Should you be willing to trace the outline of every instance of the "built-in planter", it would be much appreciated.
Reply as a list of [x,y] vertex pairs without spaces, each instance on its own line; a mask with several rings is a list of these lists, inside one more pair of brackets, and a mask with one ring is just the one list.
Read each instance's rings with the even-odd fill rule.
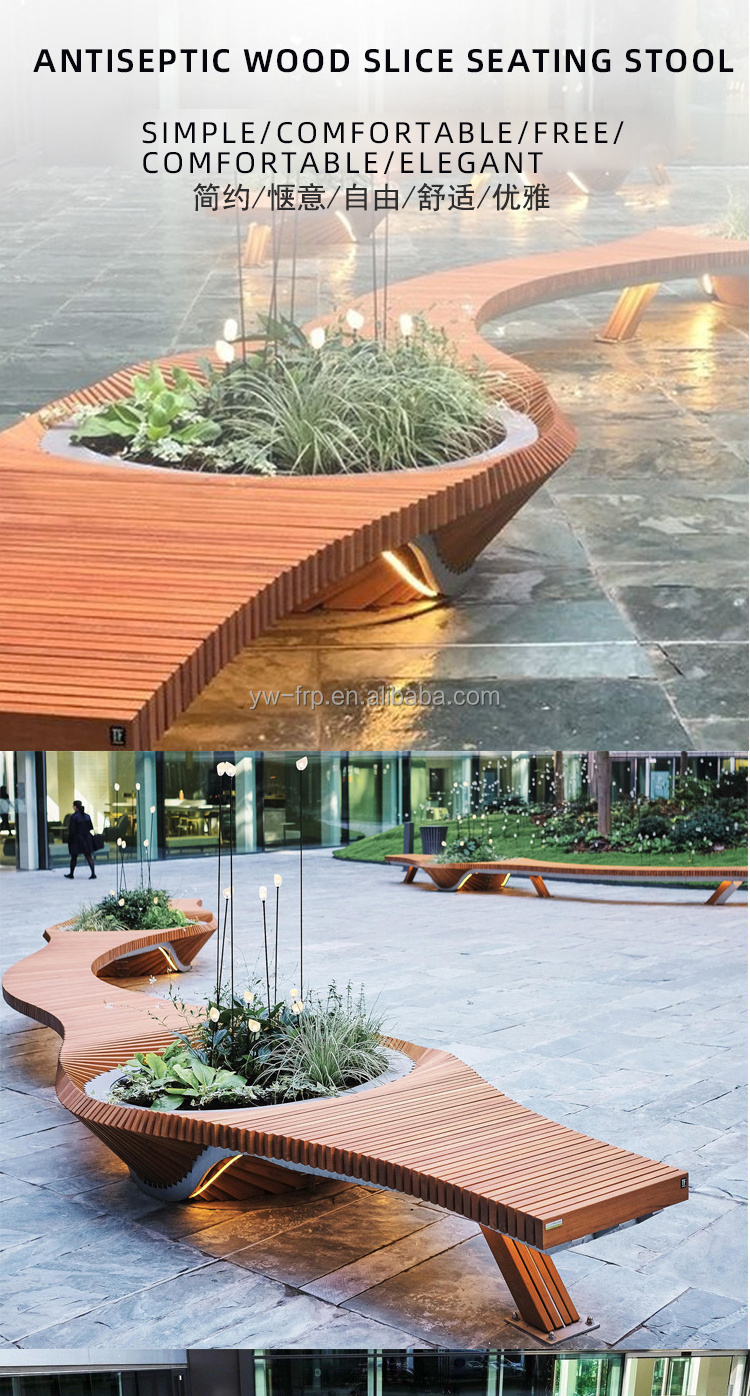
[[[203,909],[201,899],[173,899],[169,904],[187,917],[185,924],[141,934],[157,937],[147,949],[135,948],[127,950],[117,959],[108,963],[102,973],[107,979],[134,978],[171,973],[182,973],[189,970],[195,957],[215,931],[217,923],[212,913]],[[97,932],[74,931],[75,917],[49,928],[50,932],[66,932],[72,935],[88,936]]]

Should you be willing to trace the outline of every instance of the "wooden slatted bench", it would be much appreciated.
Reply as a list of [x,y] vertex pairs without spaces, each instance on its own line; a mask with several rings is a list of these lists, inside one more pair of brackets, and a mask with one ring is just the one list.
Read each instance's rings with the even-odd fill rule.
[[[424,313],[460,352],[506,374],[505,398],[529,431],[517,447],[510,439],[496,450],[443,468],[335,477],[263,479],[82,462],[43,448],[45,428],[38,412],[0,434],[0,483],[5,517],[4,563],[14,580],[14,602],[0,619],[0,718],[8,745],[20,748],[154,748],[168,728],[231,659],[283,616],[323,603],[360,607],[431,594],[449,594],[491,539],[571,454],[577,437],[536,372],[483,339],[480,327],[495,317],[560,297],[717,273],[747,274],[748,244],[705,236],[691,229],[663,228],[608,244],[481,264],[420,277],[389,287],[389,311],[396,325],[400,313]],[[63,400],[68,410],[128,395],[135,369],[126,369]],[[58,584],[73,554],[85,558],[90,585],[72,594]],[[198,558],[215,560],[191,586],[188,572]],[[195,355],[169,361],[191,366]]]
[[[135,978],[174,972],[182,973],[189,969],[195,957],[217,929],[217,922],[213,913],[203,908],[202,899],[170,899],[170,905],[183,912],[187,919],[187,925],[161,930],[158,939],[146,948],[132,947],[125,951],[118,960],[107,963],[106,978]],[[90,932],[73,932],[69,929],[76,923],[72,918],[49,928],[48,934],[67,931],[72,934],[88,935]]]
[[706,905],[723,905],[748,879],[748,866],[739,862],[715,867],[678,866],[658,868],[642,865],[591,864],[556,862],[523,858],[478,862],[437,862],[432,854],[387,854],[384,861],[405,867],[404,883],[413,883],[418,872],[424,872],[440,891],[486,891],[500,883],[501,890],[512,876],[528,877],[539,897],[548,898],[552,895],[544,879],[596,881],[626,883],[719,882],[706,899]]
[[145,949],[160,933],[71,934],[54,928],[46,932],[47,946],[11,967],[3,981],[4,998],[15,1009],[53,1028],[63,1037],[55,1086],[61,1102],[127,1164],[138,1187],[166,1201],[285,1193],[309,1185],[309,1175],[348,1179],[427,1200],[478,1222],[517,1306],[513,1321],[544,1341],[558,1342],[597,1326],[592,1319],[581,1319],[550,1254],[559,1247],[636,1221],[688,1198],[687,1172],[583,1135],[525,1108],[485,1081],[451,1053],[392,1038],[383,1041],[413,1061],[409,1074],[364,1092],[291,1104],[219,1111],[154,1112],[95,1099],[85,1088],[100,1074],[123,1064],[136,1050],[162,1050],[185,1025],[174,1004],[101,982],[100,976],[132,948]]

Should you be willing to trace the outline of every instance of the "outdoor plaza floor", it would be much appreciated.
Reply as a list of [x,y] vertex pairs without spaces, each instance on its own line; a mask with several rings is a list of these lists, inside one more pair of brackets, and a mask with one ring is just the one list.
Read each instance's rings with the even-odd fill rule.
[[[524,882],[501,894],[442,896],[427,886],[402,886],[398,868],[335,861],[328,851],[305,854],[305,965],[309,985],[363,983],[394,1035],[450,1051],[519,1102],[585,1134],[690,1170],[690,1199],[630,1228],[561,1251],[554,1259],[582,1314],[592,1314],[601,1326],[568,1347],[645,1349],[743,1348],[747,1341],[745,950],[746,908],[739,902],[712,909],[696,902],[696,890],[555,883],[555,901],[540,902]],[[0,1147],[3,1349],[218,1346],[267,1348],[536,1347],[538,1342],[510,1325],[511,1297],[476,1224],[423,1201],[347,1183],[321,1182],[289,1199],[168,1206],[137,1191],[124,1165],[62,1108],[54,1094],[57,1036],[3,1006],[2,1143]],[[60,872],[3,873],[3,967],[39,948],[44,927],[69,917],[91,892],[86,875],[70,889]],[[290,851],[235,859],[236,938],[251,977],[259,967],[258,885],[282,873],[282,982],[286,991],[296,977],[298,863]],[[216,907],[217,864],[208,858],[159,864],[155,882]],[[188,1001],[212,985],[216,962],[211,942],[177,986]],[[124,981],[137,992],[164,996],[169,981]],[[97,888],[105,894],[114,875],[102,865]]]
[[[666,286],[651,305],[634,341],[612,345],[594,341],[617,297],[613,292],[532,307],[485,329],[504,350],[533,364],[580,432],[578,450],[486,549],[457,601],[403,614],[314,615],[275,626],[226,667],[167,732],[162,744],[170,748],[345,747],[364,749],[551,746],[584,744],[600,748],[729,749],[746,744],[746,519],[747,312],[707,300],[694,281]],[[213,343],[238,301],[233,217],[194,212],[191,184],[139,178],[114,171],[54,168],[40,180],[5,171],[0,212],[0,424],[136,360]],[[744,171],[674,168],[670,186],[654,186],[641,171],[615,195],[553,197],[550,211],[530,214],[404,212],[389,221],[389,281],[475,262],[601,243],[662,225],[716,225],[744,183]],[[369,288],[373,248],[366,244],[334,248],[299,261],[295,309],[300,322],[329,314]],[[381,685],[417,684],[444,695],[443,705],[366,707],[361,696]],[[270,266],[245,271],[248,314],[268,308]],[[221,565],[207,556],[185,566],[185,587],[201,588],[204,571]],[[500,698],[477,707],[455,698],[473,690],[497,690]],[[317,711],[293,697],[298,685],[324,695]],[[281,260],[279,305],[285,311],[290,261]],[[270,707],[252,697],[260,688],[289,695]],[[335,688],[357,692],[346,707],[330,705]],[[123,605],[127,606],[127,557],[112,563],[122,569]],[[383,228],[376,238],[382,278]]]

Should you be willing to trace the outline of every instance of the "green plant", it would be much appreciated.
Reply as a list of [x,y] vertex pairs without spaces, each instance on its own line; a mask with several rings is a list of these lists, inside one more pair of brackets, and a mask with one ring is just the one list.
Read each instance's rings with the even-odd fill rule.
[[332,1094],[375,1077],[388,1065],[380,1038],[381,1019],[367,1009],[362,991],[356,999],[349,985],[342,995],[333,983],[325,996],[311,996],[304,1008],[292,994],[289,1004],[275,1004],[270,1011],[253,988],[230,1004],[223,995],[220,1005],[210,1000],[196,1014],[172,992],[172,1000],[185,1016],[185,1029],[163,1053],[137,1053],[123,1065],[123,1075],[110,1090],[109,1100],[157,1109],[194,1109],[279,1102]]
[[75,420],[73,440],[125,457],[230,473],[297,474],[356,473],[438,465],[491,447],[503,434],[493,408],[499,393],[500,377],[481,368],[459,364],[445,336],[417,319],[408,341],[400,337],[388,344],[332,331],[320,347],[313,348],[298,328],[287,321],[265,321],[266,344],[219,371],[207,367],[203,379],[173,369],[174,387],[169,387],[158,365],[135,379],[132,396],[100,408],[84,409]]
[[109,1100],[146,1106],[157,1110],[206,1108],[218,1104],[244,1105],[255,1103],[256,1094],[242,1077],[225,1069],[210,1067],[180,1041],[170,1045],[162,1054],[138,1052],[123,1065],[125,1075],[113,1086],[109,1094]]
[[701,812],[697,812],[675,822],[672,838],[674,846],[679,849],[695,846],[710,848],[716,845],[724,846],[736,844],[743,830],[743,824],[730,814],[717,807],[706,807]]
[[183,912],[171,905],[169,893],[162,889],[139,887],[131,890],[123,889],[119,893],[111,893],[95,904],[83,905],[70,928],[75,931],[107,931],[129,929],[137,930],[168,929],[186,924],[186,918]]
[[276,1077],[310,1082],[331,1093],[364,1082],[380,1074],[388,1066],[380,1036],[383,1020],[367,1008],[362,990],[355,1000],[350,984],[343,996],[331,983],[326,996],[311,997],[295,1028],[278,1041],[260,1077],[262,1083],[268,1084]]
[[96,408],[84,408],[76,415],[72,440],[106,450],[122,451],[133,459],[146,458],[152,455],[160,460],[178,463],[219,436],[219,427],[204,413],[208,397],[205,384],[179,367],[172,368],[170,385],[157,364],[152,364],[147,373],[133,375],[131,395]]
[[719,235],[729,239],[747,240],[749,231],[749,208],[747,200],[732,198],[719,229]]

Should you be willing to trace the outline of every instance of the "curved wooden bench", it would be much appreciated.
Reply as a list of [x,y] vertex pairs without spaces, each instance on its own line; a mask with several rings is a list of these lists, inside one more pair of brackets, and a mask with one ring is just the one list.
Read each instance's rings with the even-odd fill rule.
[[[213,913],[203,908],[202,899],[174,899],[169,903],[184,913],[188,924],[159,931],[158,939],[146,949],[130,947],[119,959],[106,963],[106,978],[127,978],[162,975],[166,972],[186,972],[190,967],[195,957],[217,929],[217,922]],[[74,935],[87,935],[96,933],[69,931],[75,922],[72,918],[47,929],[46,936],[59,932],[67,932]]]
[[162,1022],[155,1022],[155,999],[102,983],[97,977],[128,950],[147,946],[155,938],[134,933],[73,935],[52,928],[44,948],[13,966],[2,981],[5,999],[13,1008],[55,1029],[63,1038],[55,1087],[62,1103],[127,1164],[139,1187],[167,1201],[198,1197],[237,1197],[294,1190],[309,1183],[309,1175],[351,1179],[428,1200],[478,1222],[517,1305],[520,1325],[554,1342],[596,1325],[581,1320],[548,1252],[565,1244],[642,1218],[688,1197],[686,1172],[596,1140],[544,1118],[497,1090],[452,1054],[393,1039],[384,1041],[412,1058],[414,1069],[399,1079],[353,1095],[252,1109],[191,1112],[155,1112],[97,1101],[84,1088],[96,1076],[123,1063],[135,1050],[164,1048],[185,1023],[169,1000],[161,1003]]
[[433,855],[417,854],[392,854],[384,856],[387,863],[406,867],[405,883],[413,882],[418,872],[423,871],[441,891],[488,891],[499,883],[502,890],[511,876],[527,876],[541,898],[550,898],[551,894],[544,878],[554,877],[560,880],[628,882],[718,882],[718,886],[710,892],[705,905],[717,905],[725,903],[749,876],[747,864],[736,863],[712,867],[681,866],[658,868],[642,865],[590,864],[558,862],[523,858],[469,862],[438,863]]
[[[574,450],[576,436],[535,371],[493,348],[479,333],[488,320],[535,303],[607,288],[642,286],[669,279],[748,270],[747,245],[670,227],[602,246],[489,263],[421,277],[389,287],[389,315],[424,313],[459,349],[507,375],[506,401],[526,422],[527,436],[471,460],[442,468],[373,475],[272,480],[80,462],[41,449],[44,427],[37,413],[0,434],[0,485],[5,509],[4,562],[14,581],[14,601],[0,620],[0,716],[9,745],[21,748],[153,748],[178,716],[231,659],[278,619],[322,602],[359,607],[451,591],[483,548]],[[67,409],[128,394],[134,370],[130,368],[63,400]],[[72,556],[84,564],[89,588],[63,587]]]

